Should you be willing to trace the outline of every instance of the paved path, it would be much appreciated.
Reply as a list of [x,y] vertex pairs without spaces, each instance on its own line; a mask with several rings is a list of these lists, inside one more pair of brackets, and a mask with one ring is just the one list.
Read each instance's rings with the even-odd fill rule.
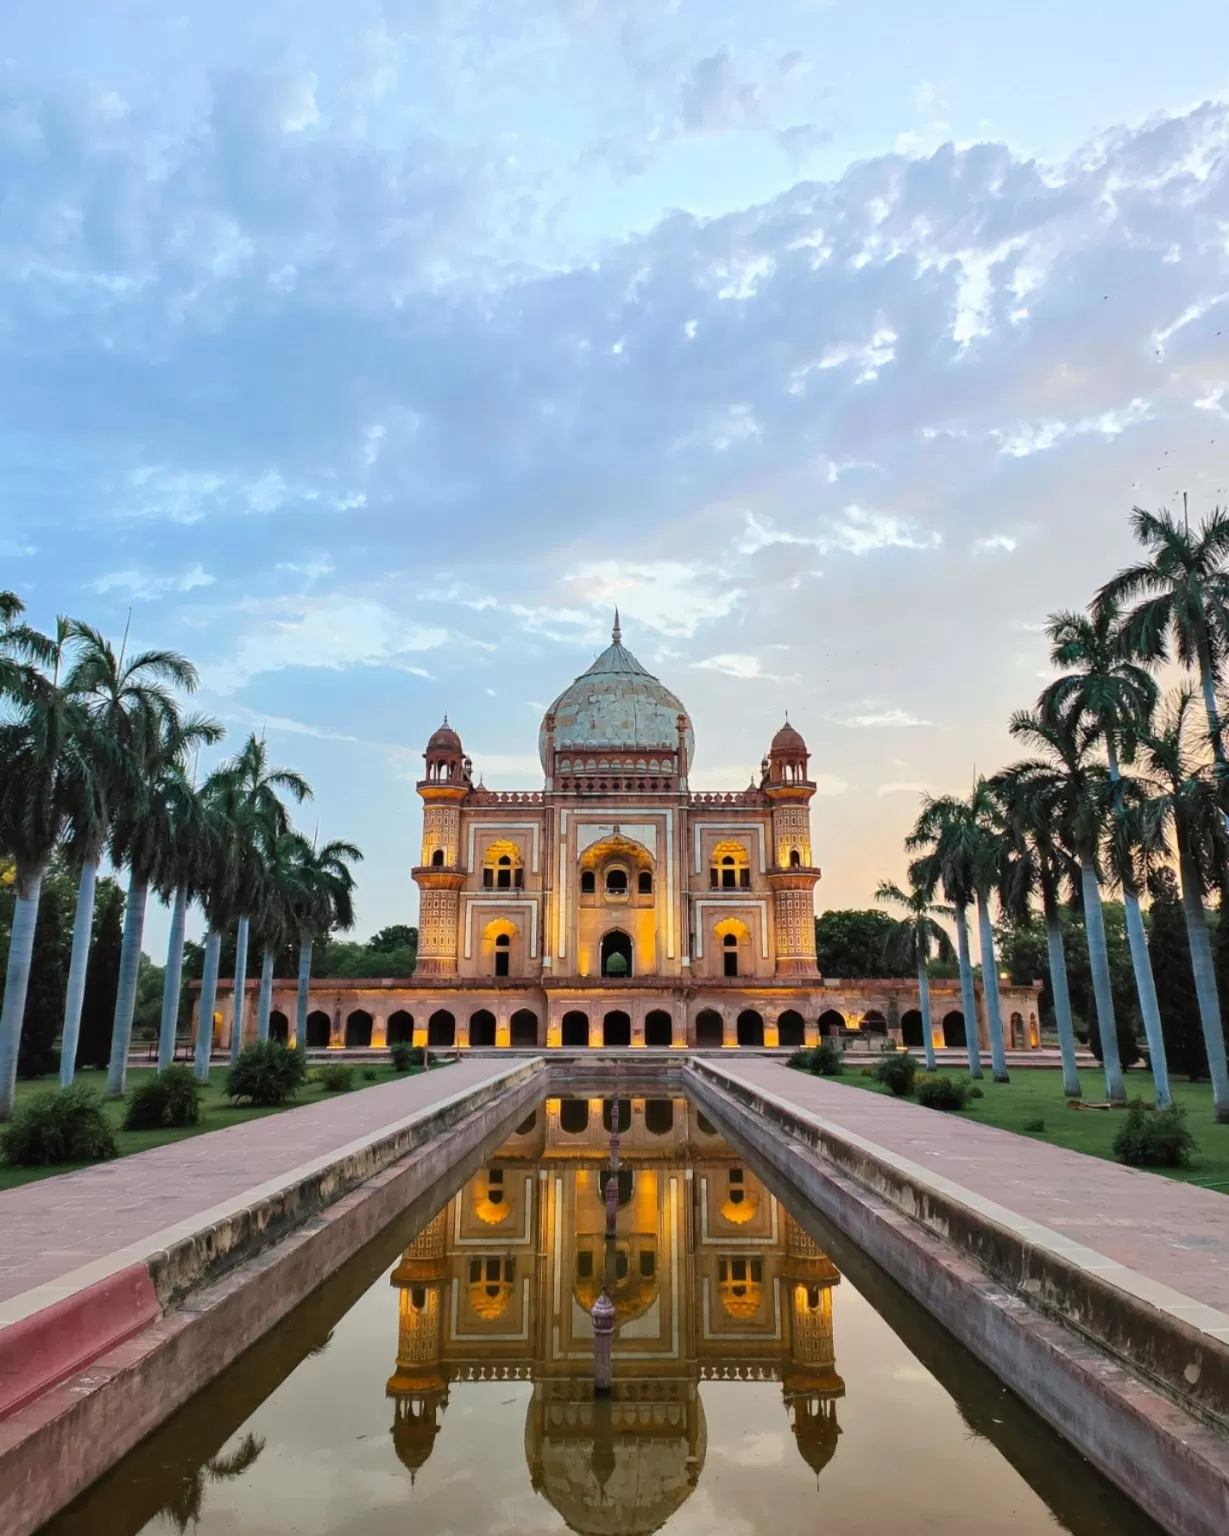
[[443,1069],[352,1092],[102,1164],[0,1192],[0,1304],[195,1216],[429,1107],[506,1071],[511,1063],[491,1058],[459,1061]]
[[[1220,1311],[1229,1313],[1229,1197],[873,1093],[804,1074],[766,1059],[723,1060],[717,1065],[756,1089],[766,1091],[829,1124],[849,1132],[959,1184],[966,1189],[1146,1277]],[[1229,1137],[1229,1126],[1215,1132]]]

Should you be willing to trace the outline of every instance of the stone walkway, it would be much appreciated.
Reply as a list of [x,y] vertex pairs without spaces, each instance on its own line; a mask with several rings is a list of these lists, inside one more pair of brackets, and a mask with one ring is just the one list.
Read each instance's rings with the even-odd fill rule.
[[266,1184],[284,1179],[306,1165],[505,1072],[512,1063],[488,1058],[459,1061],[443,1069],[352,1092],[102,1164],[0,1192],[0,1323],[14,1299]]
[[[1221,1312],[1229,1312],[1229,1197],[894,1099],[799,1072],[763,1058],[715,1063],[754,1089],[772,1094],[805,1113],[907,1159],[1024,1218]],[[1229,1125],[1216,1131],[1229,1139]]]

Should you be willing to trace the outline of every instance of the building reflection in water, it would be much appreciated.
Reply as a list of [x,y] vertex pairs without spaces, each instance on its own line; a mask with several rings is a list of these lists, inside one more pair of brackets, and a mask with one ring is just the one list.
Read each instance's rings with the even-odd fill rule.
[[[393,1434],[396,1453],[413,1475],[430,1457],[454,1382],[528,1380],[534,1385],[525,1426],[525,1454],[532,1484],[577,1532],[626,1536],[656,1530],[695,1488],[707,1450],[700,1381],[781,1381],[784,1411],[802,1457],[818,1476],[836,1451],[836,1402],[845,1392],[833,1358],[832,1291],[840,1276],[827,1256],[745,1167],[705,1117],[683,1099],[623,1100],[617,1236],[613,1255],[606,1254],[604,1199],[613,1101],[553,1098],[526,1120],[495,1157],[408,1245],[390,1279],[400,1292],[397,1362],[386,1390],[395,1403]],[[616,1314],[614,1392],[608,1401],[592,1397],[593,1345],[589,1314],[610,1265]]]

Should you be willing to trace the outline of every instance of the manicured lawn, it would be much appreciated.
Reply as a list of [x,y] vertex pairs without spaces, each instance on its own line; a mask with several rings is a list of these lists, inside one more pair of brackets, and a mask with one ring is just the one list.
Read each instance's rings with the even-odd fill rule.
[[[216,1064],[211,1071],[210,1084],[203,1090],[201,1120],[195,1127],[135,1132],[122,1130],[124,1104],[120,1101],[107,1102],[106,1111],[115,1124],[121,1157],[247,1121],[272,1115],[329,1097],[318,1083],[305,1083],[294,1100],[279,1108],[255,1108],[246,1104],[233,1104],[223,1093],[227,1068]],[[60,1164],[43,1168],[12,1167],[0,1161],[0,1191],[70,1170],[85,1164]],[[372,1083],[363,1077],[365,1065],[353,1064],[353,1092],[409,1074],[398,1074],[388,1062],[371,1066],[377,1075]],[[55,1077],[17,1083],[16,1096],[18,1105],[57,1086]],[[75,1081],[103,1094],[106,1086],[106,1071],[79,1072]],[[133,1069],[127,1076],[130,1090],[153,1069]]]
[[[1086,1154],[1113,1160],[1112,1142],[1122,1119],[1122,1112],[1067,1109],[1060,1070],[1036,1068],[1016,1070],[1009,1084],[995,1084],[988,1075],[980,1084],[985,1094],[956,1115]],[[1148,1170],[1229,1194],[1229,1125],[1217,1125],[1213,1119],[1211,1085],[1176,1079],[1170,1082],[1175,1099],[1184,1105],[1197,1146],[1190,1168]],[[1145,1071],[1133,1070],[1126,1074],[1128,1097],[1152,1100],[1152,1080]],[[1085,1098],[1092,1103],[1104,1098],[1104,1078],[1099,1069],[1080,1072]],[[853,1068],[834,1081],[875,1092],[886,1093],[886,1088]],[[968,1075],[962,1069],[940,1069],[939,1075],[960,1078]],[[1040,1118],[1045,1123],[1042,1131],[1025,1130],[1026,1125]]]

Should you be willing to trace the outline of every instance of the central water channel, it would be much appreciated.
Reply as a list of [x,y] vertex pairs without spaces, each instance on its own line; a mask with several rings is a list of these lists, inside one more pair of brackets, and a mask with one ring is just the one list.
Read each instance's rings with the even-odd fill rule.
[[[44,1536],[114,1536],[193,1531],[202,1536],[470,1536],[571,1531],[603,1536],[839,1532],[870,1536],[918,1532],[1153,1536],[1157,1529],[811,1209],[768,1181],[685,1098],[547,1098],[508,1137],[411,1210],[48,1527]],[[616,1326],[612,1398],[594,1399],[591,1308],[607,1271],[604,1198],[616,1104],[622,1126],[613,1271]]]

